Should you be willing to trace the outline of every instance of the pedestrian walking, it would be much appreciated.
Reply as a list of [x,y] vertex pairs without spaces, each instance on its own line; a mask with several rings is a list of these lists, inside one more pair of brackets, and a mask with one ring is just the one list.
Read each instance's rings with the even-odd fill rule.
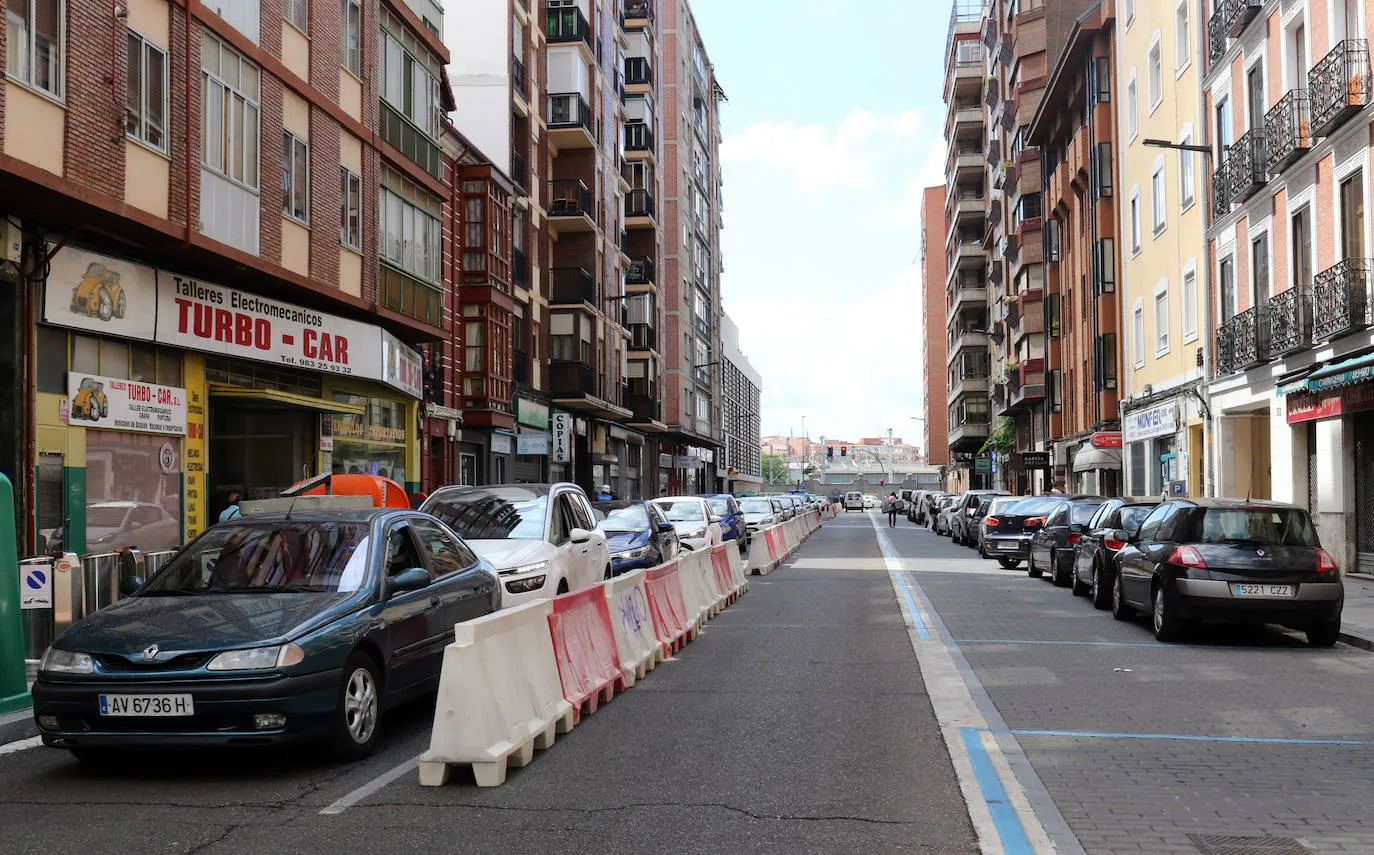
[[895,491],[889,494],[886,505],[889,521],[889,527],[895,527],[897,515],[900,507],[900,502]]

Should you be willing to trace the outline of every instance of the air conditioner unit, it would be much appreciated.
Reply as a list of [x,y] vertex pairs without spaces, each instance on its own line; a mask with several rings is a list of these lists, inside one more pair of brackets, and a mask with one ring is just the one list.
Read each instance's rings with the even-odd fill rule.
[[21,229],[12,221],[8,218],[0,218],[0,240],[2,244],[0,248],[0,259],[16,264],[20,264],[22,252],[23,238]]

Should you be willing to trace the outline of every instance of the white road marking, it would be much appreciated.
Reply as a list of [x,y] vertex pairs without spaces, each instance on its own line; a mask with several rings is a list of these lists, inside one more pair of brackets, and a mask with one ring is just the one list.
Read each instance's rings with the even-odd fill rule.
[[420,755],[415,757],[388,771],[374,778],[336,801],[319,812],[323,815],[337,815],[342,813],[350,807],[369,797],[405,775],[417,769]]
[[43,745],[40,735],[29,738],[0,745],[0,756],[4,756],[22,751]]

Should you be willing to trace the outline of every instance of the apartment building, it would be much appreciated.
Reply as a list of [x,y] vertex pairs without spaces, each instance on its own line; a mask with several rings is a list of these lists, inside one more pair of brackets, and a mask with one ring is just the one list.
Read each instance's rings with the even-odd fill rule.
[[[725,98],[687,0],[665,0],[662,9],[662,155],[664,264],[662,297],[666,313],[662,354],[665,361],[664,415],[666,447],[660,461],[674,465],[661,473],[660,486],[673,492],[692,493],[721,489],[729,474],[723,461],[720,420],[722,372],[712,370],[722,363],[720,277],[722,270],[719,233],[722,225],[719,108]],[[657,173],[660,161],[653,159],[646,167]]]
[[1369,364],[1374,364],[1374,332],[1370,327],[1370,239],[1367,219],[1372,111],[1368,39],[1374,11],[1366,0],[1207,3],[1207,67],[1202,80],[1207,136],[1215,150],[1210,167],[1212,219],[1206,233],[1212,282],[1204,306],[1203,329],[1213,330],[1210,393],[1213,438],[1212,483],[1217,495],[1265,497],[1296,502],[1312,508],[1323,544],[1343,568],[1374,568],[1374,430]]
[[1118,338],[1124,489],[1125,495],[1159,495],[1178,481],[1190,496],[1204,494],[1205,449],[1205,381],[1200,350],[1205,349],[1201,294],[1207,280],[1205,233],[1206,196],[1201,185],[1200,153],[1184,149],[1164,149],[1146,140],[1186,146],[1200,144],[1205,139],[1200,104],[1205,20],[1196,2],[1118,4],[1115,81],[1111,85],[1117,112],[1116,201],[1119,225],[1116,246],[1122,274],[1117,293],[1124,321]]
[[1047,387],[1046,421],[1054,485],[1063,491],[1121,495],[1121,440],[1119,410],[1119,329],[1118,284],[1121,275],[1117,248],[1116,121],[1113,75],[1115,64],[1115,3],[1105,0],[1086,9],[1073,24],[1029,130],[1029,142],[1040,149],[1044,172],[1046,276],[1043,314],[1047,338],[1042,365]]
[[738,327],[728,314],[722,314],[721,323],[722,361],[722,403],[723,439],[728,483],[724,486],[727,491],[757,491],[763,484],[760,449],[760,400],[762,384],[761,376],[741,351]]
[[3,225],[3,381],[20,392],[0,418],[0,468],[14,476],[25,507],[20,547],[29,553],[58,545],[80,553],[109,547],[93,533],[115,502],[137,502],[144,549],[175,545],[205,528],[233,492],[261,498],[316,472],[372,472],[419,489],[425,363],[419,351],[447,338],[441,238],[448,195],[441,145],[443,111],[452,106],[443,84],[442,10],[428,0],[199,4],[144,0],[105,6],[73,0],[13,0],[0,24],[7,69],[0,86],[0,212]]
[[946,281],[946,253],[942,251],[947,233],[945,213],[945,186],[924,188],[922,200],[921,278],[923,322],[925,333],[925,350],[923,362],[923,396],[922,425],[923,446],[927,451],[927,463],[944,467],[949,461],[947,420],[948,404],[947,348],[948,302],[944,288]]

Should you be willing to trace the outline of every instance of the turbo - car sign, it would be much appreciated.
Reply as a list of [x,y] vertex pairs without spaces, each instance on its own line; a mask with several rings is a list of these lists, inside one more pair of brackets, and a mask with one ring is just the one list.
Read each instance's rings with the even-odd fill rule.
[[68,381],[69,421],[74,426],[92,428],[165,434],[182,436],[187,432],[187,398],[185,389],[69,371]]

